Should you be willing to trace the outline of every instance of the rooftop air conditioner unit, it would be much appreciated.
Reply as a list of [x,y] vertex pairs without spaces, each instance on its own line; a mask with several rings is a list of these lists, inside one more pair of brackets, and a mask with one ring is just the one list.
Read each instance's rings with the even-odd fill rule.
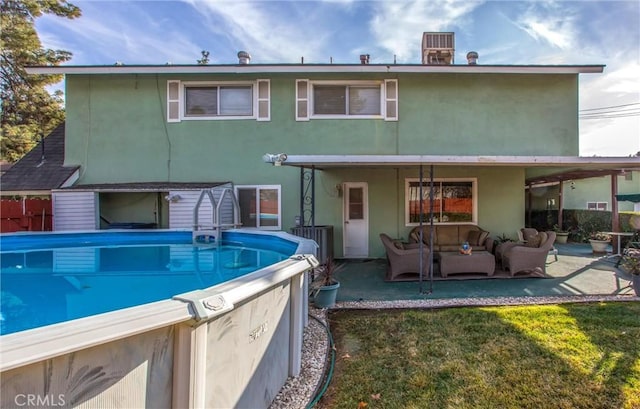
[[454,63],[454,51],[455,49],[454,32],[424,32],[422,40],[422,64],[431,65],[450,65]]

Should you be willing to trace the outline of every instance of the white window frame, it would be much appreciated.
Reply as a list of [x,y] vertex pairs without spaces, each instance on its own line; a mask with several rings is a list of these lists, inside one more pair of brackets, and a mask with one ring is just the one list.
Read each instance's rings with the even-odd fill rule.
[[[434,225],[459,225],[472,224],[477,225],[478,221],[477,217],[478,209],[478,197],[477,178],[434,178],[434,184],[446,182],[472,182],[472,221],[456,222],[434,222]],[[420,178],[405,178],[405,226],[418,226],[420,222],[410,222],[410,199],[409,195],[410,191],[410,183],[419,182]],[[423,179],[423,184],[424,194],[428,195],[430,184],[430,179]],[[425,205],[425,211],[427,209]]]
[[[603,211],[607,211],[609,207],[609,206],[608,202],[598,201],[587,201],[586,204],[586,209],[588,210]],[[595,207],[594,209],[590,209],[590,204],[595,205]],[[599,205],[603,204],[604,204],[604,209],[599,208]]]
[[[309,119],[383,119],[385,116],[385,99],[384,81],[372,81],[350,80],[339,81],[323,80],[311,80],[309,83],[308,97],[309,111]],[[379,102],[380,114],[376,115],[349,115],[348,113],[342,114],[333,114],[327,115],[314,113],[315,109],[314,104],[315,99],[314,94],[314,85],[346,86],[344,87],[355,86],[353,87],[363,86],[375,86],[379,88],[380,92],[380,98]]]
[[266,230],[281,230],[282,222],[282,208],[281,189],[281,185],[235,185],[234,190],[235,196],[240,200],[238,192],[241,189],[245,190],[250,189],[255,189],[256,194],[256,198],[260,199],[259,198],[260,190],[277,190],[278,210],[278,221],[276,226],[260,226],[260,216],[259,218],[260,210],[260,201],[256,199],[256,226],[242,226],[242,228],[248,228]]
[[[245,120],[270,121],[271,117],[270,100],[271,96],[270,79],[258,79],[251,81],[191,81],[167,80],[167,122],[195,121],[202,120],[208,121],[225,120]],[[223,86],[251,86],[251,103],[252,115],[227,115],[205,116],[190,116],[186,115],[186,88],[191,87],[220,87]],[[178,92],[173,92],[176,88]]]
[[[180,89],[181,102],[180,105],[180,119],[184,121],[191,120],[225,120],[248,119],[257,119],[257,114],[256,110],[257,104],[257,95],[256,90],[257,84],[255,81],[235,82],[203,81],[190,81],[186,82],[181,82]],[[227,115],[205,116],[188,116],[186,113],[186,89],[192,87],[202,87],[207,88],[224,87],[226,86],[232,87],[234,86],[245,87],[249,86],[251,89],[252,105],[251,103],[252,115]]]

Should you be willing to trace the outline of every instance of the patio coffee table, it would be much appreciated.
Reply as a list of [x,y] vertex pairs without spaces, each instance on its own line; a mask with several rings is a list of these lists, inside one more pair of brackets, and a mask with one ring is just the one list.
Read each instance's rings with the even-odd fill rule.
[[486,251],[476,251],[469,255],[464,255],[457,252],[443,252],[439,253],[440,275],[445,278],[450,274],[467,273],[486,273],[488,277],[494,275],[495,265],[495,259],[494,255]]

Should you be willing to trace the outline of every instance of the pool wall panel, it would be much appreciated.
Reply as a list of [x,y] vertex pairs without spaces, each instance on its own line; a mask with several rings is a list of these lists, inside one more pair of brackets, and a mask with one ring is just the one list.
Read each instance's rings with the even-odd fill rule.
[[15,408],[34,407],[25,404],[30,397],[49,404],[35,405],[41,407],[114,408],[171,408],[174,326],[169,326],[78,351],[7,371],[2,373],[1,408]]
[[[289,374],[291,314],[290,299],[291,288],[290,283],[286,282],[242,304],[229,313],[208,323],[207,366],[206,370],[207,384],[211,386],[206,390],[205,407],[218,408],[259,408],[268,406],[284,384]],[[210,382],[223,377],[225,382]]]

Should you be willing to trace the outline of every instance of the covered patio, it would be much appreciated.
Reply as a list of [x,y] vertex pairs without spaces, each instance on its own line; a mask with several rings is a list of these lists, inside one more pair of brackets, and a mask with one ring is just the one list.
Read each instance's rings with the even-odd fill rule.
[[335,275],[341,284],[337,297],[338,307],[344,307],[353,302],[378,302],[404,300],[441,300],[474,298],[561,297],[582,297],[586,296],[603,297],[620,297],[634,299],[635,294],[631,285],[631,276],[615,266],[617,258],[609,255],[593,255],[589,244],[557,244],[558,261],[550,254],[547,259],[547,278],[490,278],[458,279],[454,277],[448,280],[441,280],[418,282],[388,282],[384,280],[386,265],[386,259],[343,260],[346,266]]
[[[490,237],[512,236],[526,224],[526,187],[546,175],[570,174],[574,178],[579,173],[584,176],[598,174],[616,175],[624,171],[640,169],[640,160],[630,157],[513,156],[396,155],[296,155],[282,153],[264,155],[263,160],[276,166],[300,168],[300,203],[297,226],[313,229],[319,225],[334,225],[336,243],[330,246],[330,253],[337,258],[360,259],[364,265],[370,259],[384,259],[385,251],[378,237],[381,232],[402,241],[406,241],[411,229],[416,226],[428,225],[474,225],[490,232]],[[472,204],[461,219],[458,214],[445,214],[443,210],[434,218],[434,196],[439,194],[441,200],[445,195],[434,190],[433,180],[468,185],[468,196],[458,196]],[[433,268],[430,260],[430,268],[420,277],[422,282],[431,285]],[[578,286],[578,293],[587,293],[592,290]],[[588,263],[579,267],[588,270],[596,269]],[[461,289],[459,279],[451,289]],[[438,286],[445,290],[449,288],[441,281]],[[617,282],[607,295],[619,287]],[[612,231],[619,231],[619,226],[613,225]],[[436,258],[433,247],[428,252]],[[355,239],[360,240],[359,246],[354,246]],[[352,203],[352,188],[356,194]],[[618,193],[614,184],[612,194]],[[381,267],[373,263],[373,270]],[[557,294],[565,291],[555,288]],[[473,289],[478,283],[471,283]],[[420,203],[419,210],[415,203]]]

